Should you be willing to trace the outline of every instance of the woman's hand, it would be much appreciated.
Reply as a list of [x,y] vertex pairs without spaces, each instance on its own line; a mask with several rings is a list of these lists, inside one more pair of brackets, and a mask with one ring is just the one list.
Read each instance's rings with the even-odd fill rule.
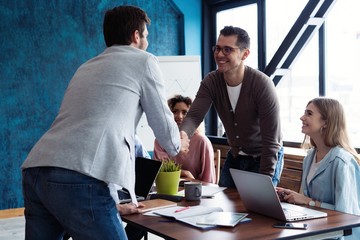
[[186,170],[181,170],[181,177],[192,179],[196,179],[195,178],[190,171]]
[[133,203],[128,203],[126,204],[118,204],[116,205],[118,212],[119,210],[120,215],[128,215],[138,213],[142,213],[142,212],[141,208],[145,206],[141,203],[138,203],[138,206],[137,206]]
[[312,199],[301,194],[291,190],[278,187],[277,186],[276,190],[278,194],[281,201],[284,201],[289,203],[296,204],[307,205]]

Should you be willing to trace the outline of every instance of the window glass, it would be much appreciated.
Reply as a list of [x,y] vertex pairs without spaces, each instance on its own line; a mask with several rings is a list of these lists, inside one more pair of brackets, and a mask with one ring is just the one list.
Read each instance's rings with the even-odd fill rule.
[[[292,67],[287,75],[283,77],[276,87],[280,101],[283,138],[284,141],[295,142],[302,142],[304,136],[301,132],[301,123],[300,119],[309,100],[317,96],[319,91],[318,84],[318,34],[316,33],[305,48],[293,63]],[[274,55],[309,0],[287,1],[289,0],[268,0],[266,3],[266,28],[267,52],[266,54],[268,63]]]
[[239,27],[247,31],[250,37],[250,55],[246,60],[246,64],[254,68],[258,68],[258,48],[257,50],[258,43],[257,24],[258,26],[257,17],[257,4],[252,4],[239,7],[221,11],[217,12],[216,19],[217,37],[219,36],[220,30],[226,26],[231,25],[235,27]]
[[360,101],[360,79],[359,75],[360,63],[360,15],[357,13],[360,8],[360,0],[347,0],[345,1],[337,1],[329,13],[326,22],[326,33],[327,43],[326,47],[327,61],[327,72],[326,95],[340,101],[344,107],[346,114],[350,139],[355,147],[360,148],[360,111],[358,110]]
[[266,38],[267,42],[266,43],[267,51],[266,55],[267,57],[267,61],[269,62],[279,47],[293,25],[304,8],[308,1],[309,0],[298,0],[294,1],[284,0],[266,0]]
[[318,35],[316,32],[313,37],[305,48],[294,62],[289,73],[281,79],[276,88],[280,101],[282,130],[283,132],[283,140],[291,142],[302,142],[304,136],[301,132],[301,123],[300,118],[303,114],[308,101],[318,96],[319,89],[318,78]]

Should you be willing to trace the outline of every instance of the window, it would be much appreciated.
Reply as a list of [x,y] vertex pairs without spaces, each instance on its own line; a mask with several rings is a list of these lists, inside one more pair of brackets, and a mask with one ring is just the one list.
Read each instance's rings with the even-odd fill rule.
[[327,55],[327,72],[326,95],[340,101],[345,108],[350,138],[355,147],[360,148],[360,111],[357,109],[360,102],[360,79],[359,75],[360,61],[360,15],[357,13],[360,8],[360,1],[356,0],[348,0],[346,1],[337,1],[327,17],[326,34],[327,47],[326,51]]
[[[280,101],[283,136],[284,141],[293,142],[302,142],[304,136],[301,132],[301,122],[299,118],[302,116],[306,105],[309,100],[319,95],[318,74],[319,76],[318,67],[319,56],[318,41],[318,34],[315,34],[306,47],[294,63],[289,73],[283,77],[276,87]],[[292,26],[307,3],[307,0],[294,1],[282,0],[268,0],[266,6],[267,58],[269,61],[273,56]],[[286,9],[286,11],[279,11],[279,9]]]

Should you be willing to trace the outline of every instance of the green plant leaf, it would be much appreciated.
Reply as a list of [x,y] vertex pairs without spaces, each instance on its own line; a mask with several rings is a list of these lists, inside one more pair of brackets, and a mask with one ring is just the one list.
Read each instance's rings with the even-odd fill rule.
[[160,169],[161,172],[173,172],[181,170],[181,164],[180,164],[176,162],[172,159],[166,159],[162,161],[162,165]]

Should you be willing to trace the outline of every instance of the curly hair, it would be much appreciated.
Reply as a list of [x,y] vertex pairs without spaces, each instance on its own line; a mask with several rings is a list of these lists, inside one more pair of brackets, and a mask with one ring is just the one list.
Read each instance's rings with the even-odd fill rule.
[[168,100],[167,102],[170,109],[173,110],[173,109],[177,103],[182,102],[183,102],[189,107],[190,107],[192,103],[192,99],[190,97],[186,97],[181,95],[175,95],[175,96],[169,99]]

